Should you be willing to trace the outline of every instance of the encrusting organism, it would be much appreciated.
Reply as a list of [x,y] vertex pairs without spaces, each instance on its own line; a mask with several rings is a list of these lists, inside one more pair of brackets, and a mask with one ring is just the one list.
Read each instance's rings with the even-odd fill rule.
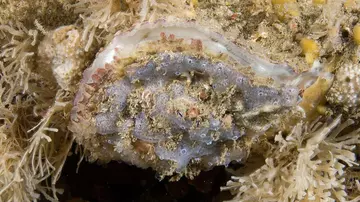
[[337,106],[341,108],[341,111],[349,113],[354,115],[358,112],[358,108],[360,104],[359,98],[360,94],[360,65],[355,63],[349,63],[349,62],[341,65],[339,69],[336,71],[335,78],[334,82],[327,95],[327,99],[333,106]]

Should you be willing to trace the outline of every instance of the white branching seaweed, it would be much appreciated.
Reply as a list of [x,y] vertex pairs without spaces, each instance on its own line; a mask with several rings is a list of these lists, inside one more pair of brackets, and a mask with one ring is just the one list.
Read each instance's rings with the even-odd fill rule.
[[[55,188],[55,184],[59,177],[64,163],[73,141],[69,133],[54,127],[53,124],[58,122],[61,114],[67,106],[67,102],[54,101],[56,103],[51,106],[38,124],[34,127],[26,132],[31,135],[27,144],[17,144],[17,139],[23,134],[12,134],[13,131],[1,131],[2,137],[0,154],[4,154],[0,158],[3,163],[0,168],[1,177],[6,179],[0,181],[2,185],[0,191],[0,201],[33,201],[39,199],[40,196],[39,191],[48,201],[57,201],[57,192],[60,191]],[[7,123],[0,128],[13,130],[16,129],[14,123]],[[58,94],[56,99],[60,99],[64,95]],[[47,194],[52,190],[52,195]],[[17,136],[17,138],[10,136],[12,135]]]
[[[21,88],[24,93],[28,88],[27,86],[30,74],[30,67],[28,67],[29,63],[26,61],[35,54],[30,48],[36,45],[37,30],[29,30],[22,25],[19,21],[16,25],[0,25],[0,30],[4,35],[8,34],[9,39],[7,44],[3,45],[1,48],[0,58],[1,58],[0,64],[1,70],[1,79],[4,84],[9,85],[9,88],[6,88],[8,92],[2,95],[6,96],[5,103],[9,103],[14,94],[15,94],[19,91],[15,88]],[[2,99],[4,100],[4,96]]]
[[343,129],[352,124],[353,120],[348,120],[340,124],[341,117],[339,116],[328,124],[319,122],[311,124],[301,123],[297,124],[285,139],[281,133],[275,136],[276,146],[267,154],[266,164],[248,176],[238,177],[233,177],[222,190],[230,190],[237,195],[233,201],[359,201],[360,197],[353,198],[347,194],[344,182],[344,175],[345,167],[351,167],[357,164],[355,155],[352,151],[355,147],[354,145],[360,143],[360,138],[359,134],[360,130],[356,130],[347,134],[342,134]]
[[[56,88],[46,88],[44,79],[42,84],[31,82],[31,80],[38,81],[41,76],[33,72],[33,62],[34,51],[37,45],[37,30],[29,30],[20,23],[16,24],[0,25],[0,31],[6,42],[1,48],[0,57],[0,132],[0,201],[35,201],[40,199],[41,193],[47,200],[57,200],[56,195],[58,191],[53,186],[57,180],[73,140],[66,128],[66,124],[63,120],[66,115],[66,109],[69,102],[64,99],[68,96],[66,93],[60,92],[56,93]],[[52,184],[45,184],[48,182]],[[55,100],[54,104],[51,103]]]
[[100,30],[105,31],[106,34],[115,34],[116,31],[124,28],[125,27],[129,27],[136,21],[136,17],[134,14],[133,9],[137,9],[137,2],[126,5],[122,1],[106,0],[80,0],[76,3],[70,6],[74,8],[74,12],[80,14],[80,16],[83,20],[84,24],[84,31],[82,37],[82,41],[86,41],[85,51],[88,51],[93,42],[94,38],[99,38],[103,32],[96,32]]

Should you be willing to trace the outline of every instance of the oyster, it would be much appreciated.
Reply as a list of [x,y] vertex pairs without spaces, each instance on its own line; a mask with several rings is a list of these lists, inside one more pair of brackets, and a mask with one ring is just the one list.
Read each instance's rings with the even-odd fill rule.
[[218,165],[227,165],[232,161],[242,161],[248,154],[247,140],[271,130],[278,130],[295,114],[300,117],[302,113],[298,106],[301,99],[299,92],[317,79],[319,68],[299,75],[286,65],[271,63],[224,39],[221,35],[211,32],[192,23],[173,23],[159,22],[154,24],[142,24],[130,32],[117,34],[108,46],[99,53],[91,66],[85,70],[75,99],[69,129],[74,132],[78,142],[84,145],[89,152],[91,160],[119,160],[144,168],[152,167],[161,176],[177,174],[192,177],[202,170],[206,170]]

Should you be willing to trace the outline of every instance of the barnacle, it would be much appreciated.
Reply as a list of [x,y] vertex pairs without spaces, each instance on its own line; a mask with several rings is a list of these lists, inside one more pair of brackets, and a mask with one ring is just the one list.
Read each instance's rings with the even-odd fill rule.
[[76,29],[73,25],[60,27],[53,31],[47,34],[40,44],[38,50],[38,55],[37,62],[39,66],[43,67],[42,72],[44,76],[46,71],[49,78],[55,77],[56,83],[63,89],[69,90],[74,84],[75,79],[77,76],[84,68],[86,59],[90,54],[85,52],[83,49],[85,46],[81,39],[81,31]]
[[333,105],[341,107],[343,111],[350,113],[355,113],[360,103],[358,97],[359,97],[360,83],[360,69],[358,64],[350,63],[345,63],[338,69],[336,73],[334,82],[327,95],[327,100]]
[[228,42],[219,35],[200,28],[191,23],[172,23],[160,22],[155,24],[145,24],[128,33],[118,34],[108,46],[98,54],[92,65],[84,71],[83,78],[74,102],[70,128],[76,135],[78,142],[84,145],[90,152],[91,159],[107,161],[114,159],[121,160],[144,168],[151,167],[162,175],[183,174],[191,177],[201,170],[209,169],[217,165],[227,165],[233,160],[240,161],[246,157],[247,153],[246,141],[269,130],[281,130],[291,116],[295,119],[303,117],[302,110],[297,107],[300,100],[299,91],[315,81],[319,72],[314,70],[301,74],[296,74],[289,66],[270,63]]

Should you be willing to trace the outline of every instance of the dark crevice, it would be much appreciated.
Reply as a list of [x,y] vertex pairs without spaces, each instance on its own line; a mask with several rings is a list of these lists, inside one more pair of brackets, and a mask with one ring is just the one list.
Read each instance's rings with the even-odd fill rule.
[[105,165],[98,165],[95,163],[82,162],[78,174],[76,171],[79,156],[73,155],[68,158],[63,169],[62,176],[58,182],[57,187],[64,189],[64,193],[59,196],[60,201],[70,202],[79,201],[102,202],[102,201],[111,202],[115,201],[130,202],[150,201],[168,202],[195,201],[199,202],[220,201],[228,200],[232,198],[229,192],[220,192],[220,187],[225,185],[230,178],[230,174],[226,172],[225,167],[216,167],[212,170],[203,172],[192,181],[183,177],[178,181],[174,182],[170,182],[168,177],[161,181],[156,179],[156,173],[150,169],[142,169],[122,163],[113,161]]

